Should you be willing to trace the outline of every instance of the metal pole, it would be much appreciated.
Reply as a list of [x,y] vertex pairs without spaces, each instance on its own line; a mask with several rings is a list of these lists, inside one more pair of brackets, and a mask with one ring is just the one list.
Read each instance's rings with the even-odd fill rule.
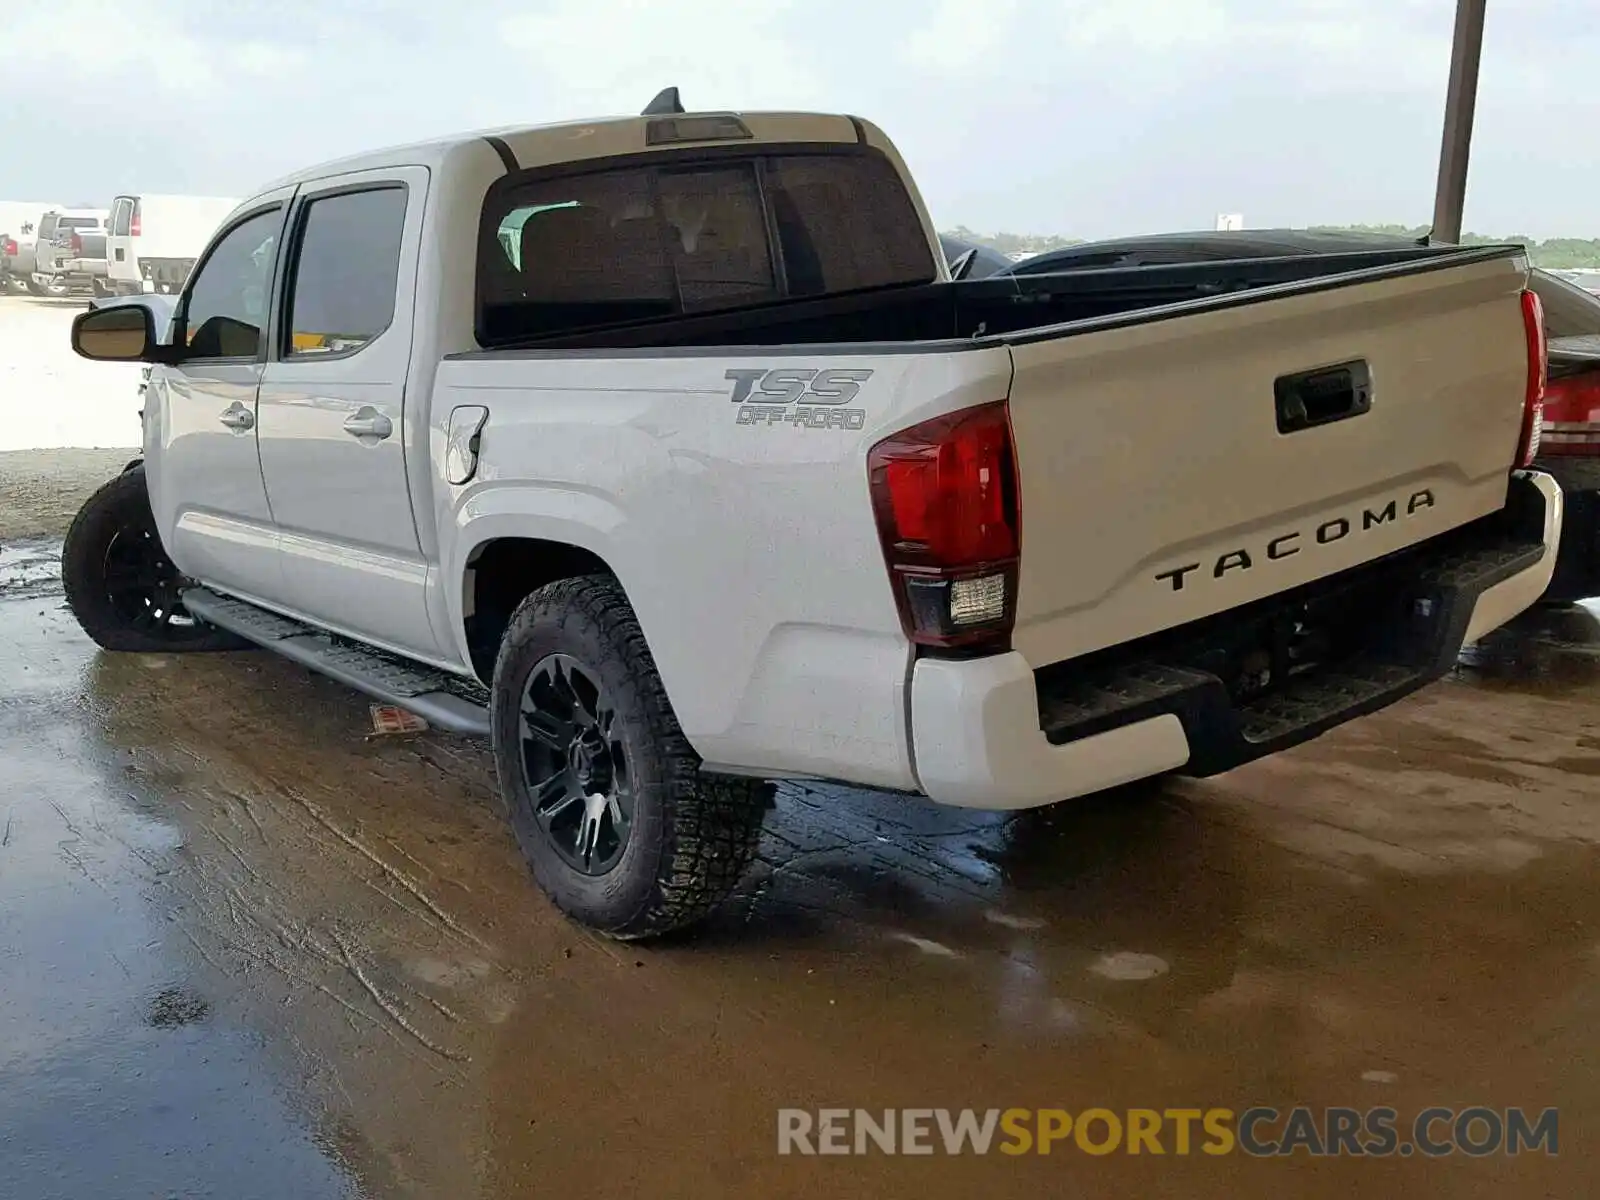
[[1456,244],[1460,240],[1486,12],[1487,0],[1458,0],[1431,240]]

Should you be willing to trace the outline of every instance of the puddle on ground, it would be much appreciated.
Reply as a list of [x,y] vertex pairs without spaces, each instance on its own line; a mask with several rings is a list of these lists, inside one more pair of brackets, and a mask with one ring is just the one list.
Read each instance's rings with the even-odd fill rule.
[[60,542],[51,540],[30,540],[0,544],[0,600],[23,599],[53,595],[60,593]]

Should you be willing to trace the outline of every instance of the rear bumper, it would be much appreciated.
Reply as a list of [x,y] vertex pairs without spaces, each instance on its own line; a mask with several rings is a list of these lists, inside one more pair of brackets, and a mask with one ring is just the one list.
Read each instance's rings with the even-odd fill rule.
[[1553,461],[1551,471],[1564,491],[1564,519],[1553,579],[1541,600],[1547,603],[1569,603],[1582,599],[1600,596],[1600,460],[1587,459],[1567,462]]
[[[1306,741],[1349,720],[1385,707],[1450,671],[1464,643],[1476,640],[1532,605],[1550,584],[1562,527],[1563,496],[1553,478],[1525,471],[1513,479],[1504,511],[1386,559],[1228,614],[1079,660],[1035,671],[1018,652],[969,661],[922,659],[915,665],[911,690],[911,729],[918,785],[935,802],[978,808],[1017,809],[1043,805],[1167,772],[1209,776]],[[1335,660],[1310,666],[1255,694],[1244,696],[1205,666],[1221,642],[1237,643],[1241,632],[1323,609],[1335,612],[1361,639]]]

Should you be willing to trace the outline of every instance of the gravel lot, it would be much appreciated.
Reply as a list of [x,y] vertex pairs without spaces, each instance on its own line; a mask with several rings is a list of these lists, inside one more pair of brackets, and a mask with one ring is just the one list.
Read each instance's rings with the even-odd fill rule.
[[71,319],[84,308],[83,300],[55,301],[0,295],[0,507],[0,540],[61,535],[84,498],[137,454],[140,440],[137,366],[91,363],[74,356],[69,345]]
[[0,545],[9,539],[61,536],[85,499],[139,452],[135,449],[59,449],[0,452]]

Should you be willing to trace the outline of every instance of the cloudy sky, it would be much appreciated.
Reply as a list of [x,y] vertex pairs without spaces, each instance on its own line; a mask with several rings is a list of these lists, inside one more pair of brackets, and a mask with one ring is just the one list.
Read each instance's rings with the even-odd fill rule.
[[[854,112],[879,122],[901,146],[941,226],[1095,236],[1211,226],[1217,212],[1241,212],[1250,226],[1430,219],[1455,0],[643,0],[59,0],[15,5],[0,20],[0,198],[102,203],[123,190],[244,195],[260,181],[330,156],[459,130],[637,111],[663,85],[678,84],[689,108],[791,107]],[[1491,0],[1466,225],[1497,234],[1600,236],[1600,4],[1595,0]]]

